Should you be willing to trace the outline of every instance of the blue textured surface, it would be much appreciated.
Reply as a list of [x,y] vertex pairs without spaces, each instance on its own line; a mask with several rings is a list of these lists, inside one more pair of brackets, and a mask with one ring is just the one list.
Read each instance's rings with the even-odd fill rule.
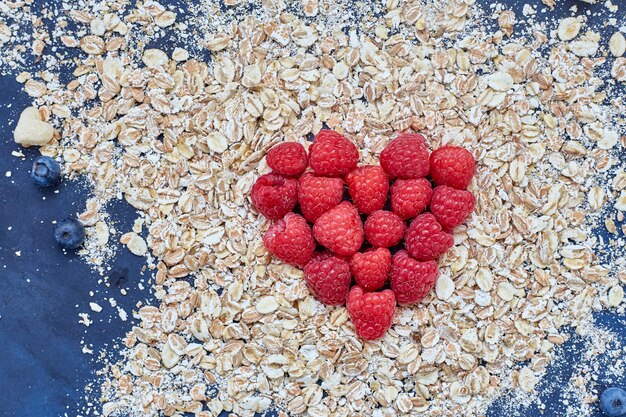
[[[92,363],[89,356],[81,353],[81,340],[93,347],[95,352],[119,339],[130,327],[130,322],[123,323],[117,316],[117,311],[101,299],[114,297],[123,308],[130,313],[135,303],[149,296],[147,291],[143,293],[137,289],[144,260],[122,250],[111,265],[112,271],[121,272],[127,269],[129,296],[124,298],[117,287],[106,288],[96,282],[102,278],[73,252],[64,253],[53,239],[53,222],[83,211],[87,192],[78,182],[63,181],[57,189],[43,189],[35,186],[29,178],[30,166],[39,153],[35,148],[23,150],[26,160],[11,156],[11,152],[20,149],[12,141],[13,126],[6,121],[16,121],[21,109],[29,103],[28,97],[21,93],[21,86],[9,79],[1,79],[0,84],[0,105],[2,109],[0,153],[0,268],[0,341],[5,347],[0,355],[0,416],[60,416],[65,415],[76,416],[76,409],[83,404],[83,389],[87,382],[94,380],[94,372],[99,367]],[[111,210],[120,230],[129,230],[136,215],[133,209],[124,202],[114,203]],[[105,310],[98,315],[91,314],[96,321],[88,330],[78,323],[80,312],[89,312],[89,294],[91,290],[100,292],[94,297]],[[11,177],[5,177],[6,171],[11,171]]]
[[[84,386],[95,379],[99,365],[81,351],[81,340],[96,352],[103,348],[111,348],[132,325],[132,318],[125,323],[118,319],[117,312],[104,299],[113,297],[129,314],[138,301],[149,299],[149,289],[139,290],[137,285],[148,278],[140,274],[144,261],[122,249],[111,263],[111,274],[121,279],[118,285],[105,286],[96,282],[102,278],[73,253],[64,254],[52,238],[53,223],[83,210],[87,193],[80,183],[65,181],[55,190],[39,189],[29,179],[30,166],[38,154],[36,149],[25,149],[26,160],[11,156],[12,151],[21,149],[11,141],[14,124],[22,108],[31,103],[13,78],[0,78],[0,344],[0,416],[42,417],[77,416],[84,403]],[[541,411],[535,406],[517,409],[523,416],[566,416],[561,389],[567,382],[572,371],[568,365],[579,362],[583,353],[581,339],[574,337],[562,348],[565,353],[559,363],[551,365],[548,376],[549,385],[540,396],[547,408]],[[131,207],[121,201],[112,203],[109,210],[118,230],[128,231],[136,215]],[[89,294],[91,290],[99,292],[94,297],[104,309],[102,313],[91,315],[96,321],[88,330],[78,323],[80,312],[88,312]],[[622,340],[626,340],[624,317],[618,317],[608,311],[597,315],[598,323],[620,334]],[[625,387],[626,380],[614,381],[603,375],[598,375],[598,387],[617,384]],[[505,397],[490,410],[490,417],[503,415],[498,405],[509,401]],[[592,6],[579,3],[581,13]],[[121,296],[120,288],[128,288],[128,296]],[[562,5],[564,15],[570,7]],[[11,177],[4,177],[6,171],[11,171]],[[540,1],[527,0],[534,5]]]

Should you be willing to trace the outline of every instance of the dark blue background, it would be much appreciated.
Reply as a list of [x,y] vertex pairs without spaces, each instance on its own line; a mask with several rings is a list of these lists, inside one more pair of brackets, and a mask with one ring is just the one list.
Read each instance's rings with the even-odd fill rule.
[[[0,416],[42,417],[79,416],[85,404],[84,386],[96,382],[94,388],[98,390],[96,371],[102,367],[94,359],[102,348],[112,352],[122,336],[132,327],[132,311],[137,301],[150,300],[148,278],[140,273],[145,261],[122,248],[110,264],[111,270],[104,279],[73,253],[63,253],[52,238],[53,221],[84,211],[87,188],[78,181],[63,181],[56,191],[38,189],[29,179],[30,165],[39,152],[35,149],[23,149],[26,159],[12,157],[10,152],[21,149],[12,140],[14,126],[21,110],[31,104],[29,99],[12,77],[0,78],[0,344]],[[551,365],[540,399],[548,407],[542,412],[535,406],[517,407],[516,414],[527,416],[566,416],[561,391],[571,375],[570,364],[579,362],[584,352],[583,342],[575,335],[562,348],[562,359]],[[108,209],[118,231],[129,231],[136,216],[133,209],[123,201],[114,201]],[[596,316],[598,323],[618,333],[622,341],[626,341],[625,319],[610,312],[602,312]],[[604,14],[606,9],[600,4],[593,6],[573,0],[561,2],[559,15],[567,15],[572,4],[578,4],[580,14],[590,10]],[[104,300],[112,296],[129,314],[129,322],[120,321],[116,310]],[[599,374],[597,382],[600,389],[608,385],[626,385],[626,380],[617,381]],[[502,416],[499,405],[505,404],[510,411],[509,399],[505,396],[489,411],[491,416]],[[88,329],[78,322],[80,312],[89,312],[94,323]],[[105,309],[99,314],[90,312],[88,301],[96,301]],[[82,341],[95,352],[91,357],[81,352]],[[591,16],[590,21],[597,21],[596,28],[601,27],[604,17]],[[128,296],[121,295],[120,288],[127,288]],[[527,0],[531,4],[542,6],[538,0]],[[143,281],[145,289],[140,291],[138,284]],[[96,292],[95,298],[89,297],[90,290]],[[625,10],[620,10],[620,16],[623,22]],[[11,177],[4,176],[6,171],[11,171]],[[522,8],[516,3],[517,12]]]

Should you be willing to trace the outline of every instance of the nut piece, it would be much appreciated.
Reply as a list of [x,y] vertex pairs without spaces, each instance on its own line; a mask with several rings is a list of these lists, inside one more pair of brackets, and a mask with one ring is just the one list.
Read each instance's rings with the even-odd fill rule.
[[616,57],[621,57],[626,51],[626,40],[623,34],[619,32],[615,32],[611,37],[609,41],[609,49],[612,55]]
[[566,41],[573,39],[577,36],[581,28],[581,22],[577,19],[573,17],[569,17],[564,19],[559,23],[558,30],[558,35],[561,40]]
[[54,129],[49,123],[42,121],[42,119],[38,109],[34,107],[27,107],[21,114],[14,132],[14,142],[24,145],[32,145],[39,146],[47,144],[52,138],[54,133]]

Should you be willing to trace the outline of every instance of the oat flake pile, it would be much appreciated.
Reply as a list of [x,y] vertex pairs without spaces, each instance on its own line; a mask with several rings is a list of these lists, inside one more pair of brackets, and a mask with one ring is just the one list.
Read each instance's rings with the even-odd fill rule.
[[[557,347],[567,339],[564,326],[580,327],[596,309],[624,308],[625,269],[623,223],[626,201],[624,84],[626,77],[625,41],[614,4],[595,4],[606,15],[604,28],[588,27],[585,15],[561,20],[550,18],[550,7],[560,7],[552,0],[513,13],[500,5],[482,8],[472,0],[411,1],[237,0],[188,2],[176,8],[154,2],[67,1],[62,8],[30,8],[30,1],[5,1],[0,4],[1,73],[15,75],[41,114],[55,129],[54,138],[40,153],[58,158],[67,176],[88,178],[93,195],[81,217],[89,236],[81,255],[98,268],[114,254],[104,207],[110,199],[123,198],[141,213],[135,230],[124,230],[120,241],[134,254],[148,256],[157,304],[132,312],[140,323],[127,333],[120,363],[103,363],[102,387],[94,387],[89,413],[108,416],[180,416],[185,411],[206,417],[228,411],[240,417],[275,409],[280,415],[333,416],[482,416],[492,400],[508,388],[532,395]],[[376,164],[380,151],[401,130],[424,133],[432,149],[448,143],[468,148],[477,159],[477,173],[470,190],[477,196],[475,213],[455,234],[455,246],[440,261],[441,274],[434,293],[417,306],[397,309],[393,325],[381,341],[365,342],[356,337],[345,308],[326,308],[311,296],[298,269],[271,260],[260,239],[268,223],[250,207],[249,192],[256,177],[269,171],[263,155],[281,141],[306,141],[325,124],[349,137],[360,149],[361,164]],[[49,69],[30,73],[21,57],[32,53]],[[600,242],[593,230],[606,228],[612,240]],[[56,22],[51,32],[40,21],[45,18]],[[148,231],[147,240],[140,237],[142,223]]]

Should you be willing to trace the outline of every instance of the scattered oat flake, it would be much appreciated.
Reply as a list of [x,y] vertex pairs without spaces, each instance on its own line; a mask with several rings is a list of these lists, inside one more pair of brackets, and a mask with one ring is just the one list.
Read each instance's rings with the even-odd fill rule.
[[[86,177],[91,194],[80,217],[88,235],[79,255],[103,275],[103,284],[113,286],[107,268],[119,245],[146,259],[145,278],[136,288],[151,287],[154,303],[139,303],[129,312],[109,300],[122,322],[134,317],[115,360],[102,361],[102,386],[91,395],[84,414],[155,416],[187,412],[203,417],[224,412],[246,417],[274,408],[287,415],[336,416],[389,414],[484,415],[490,403],[511,387],[522,397],[535,400],[555,351],[566,341],[565,327],[585,330],[590,313],[604,307],[623,311],[624,237],[621,231],[626,202],[624,103],[616,84],[626,82],[623,34],[600,35],[600,27],[580,16],[554,20],[547,10],[558,2],[544,0],[545,9],[526,4],[520,14],[499,5],[485,9],[471,0],[361,2],[304,0],[296,2],[263,1],[260,8],[238,0],[200,0],[185,14],[154,1],[101,8],[78,2],[65,8],[51,34],[31,23],[40,19],[35,8],[9,8],[0,24],[0,72],[14,76],[35,103],[17,132],[21,143],[36,141],[40,153],[63,160],[64,175]],[[357,339],[344,307],[325,307],[308,292],[300,270],[271,259],[260,238],[269,223],[250,208],[249,193],[257,177],[269,171],[263,159],[269,148],[283,141],[300,141],[318,132],[325,124],[344,133],[359,147],[362,163],[375,164],[383,147],[401,131],[424,133],[432,150],[446,143],[468,148],[477,159],[477,173],[471,188],[477,206],[468,223],[455,230],[455,247],[439,260],[440,277],[433,292],[417,306],[398,307],[392,327],[380,341],[370,343]],[[138,212],[138,220],[131,230],[120,230],[107,211],[108,203],[121,197]],[[581,397],[580,410],[596,400],[595,382],[582,369],[567,389]],[[44,63],[46,71],[34,72],[24,59],[32,52]],[[599,226],[608,228],[613,239],[600,245],[595,233]],[[171,53],[157,48],[165,35],[175,40]],[[91,326],[89,314],[79,313],[81,325]],[[610,69],[611,81],[601,79]]]
[[101,312],[102,311],[102,307],[98,304],[94,302],[90,302],[89,305],[91,310],[97,313]]

